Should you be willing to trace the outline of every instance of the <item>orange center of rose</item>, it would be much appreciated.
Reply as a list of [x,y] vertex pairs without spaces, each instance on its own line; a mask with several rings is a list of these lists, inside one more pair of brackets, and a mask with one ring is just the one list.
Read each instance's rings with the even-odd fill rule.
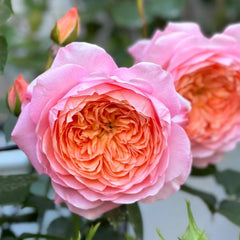
[[69,170],[74,175],[90,187],[97,187],[96,179],[99,183],[99,190],[101,184],[111,186],[120,186],[125,184],[133,178],[141,178],[145,170],[154,165],[155,157],[161,150],[161,132],[158,125],[155,120],[138,112],[126,101],[120,101],[105,95],[99,95],[97,98],[95,93],[95,99],[91,101],[91,96],[81,100],[81,107],[77,106],[67,112],[59,111],[57,119],[54,126],[54,131],[55,147],[60,157],[61,164]]
[[192,73],[184,75],[180,80],[175,83],[176,90],[184,97],[190,101],[192,106],[192,109],[189,114],[189,123],[186,128],[188,135],[191,139],[196,141],[209,140],[214,140],[214,136],[218,136],[220,131],[223,134],[235,119],[236,112],[240,110],[240,72],[219,64],[215,64],[204,68],[202,68]]

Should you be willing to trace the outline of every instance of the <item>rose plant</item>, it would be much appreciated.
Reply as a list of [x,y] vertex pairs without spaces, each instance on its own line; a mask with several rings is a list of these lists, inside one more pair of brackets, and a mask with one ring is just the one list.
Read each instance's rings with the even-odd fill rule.
[[164,69],[169,71],[172,75],[174,80],[176,90],[185,98],[191,102],[191,110],[188,116],[189,122],[185,129],[191,141],[193,157],[193,163],[195,166],[202,167],[215,163],[220,160],[224,153],[233,149],[240,140],[240,34],[240,25],[236,24],[228,27],[220,34],[216,34],[209,38],[206,37],[202,34],[198,25],[194,23],[169,23],[163,31],[157,30],[152,38],[148,40],[141,40],[129,48],[129,50],[136,62],[147,61],[161,65]]
[[12,134],[12,138],[26,154],[38,173],[50,176],[55,193],[55,203],[65,202],[70,210],[89,219],[96,218],[101,214],[122,204],[128,204],[140,201],[147,203],[166,198],[178,190],[189,174],[191,166],[190,144],[187,136],[182,127],[186,122],[186,115],[189,110],[189,103],[176,92],[170,74],[163,70],[158,65],[151,63],[140,63],[128,68],[118,68],[112,58],[100,47],[85,43],[72,43],[60,49],[50,69],[32,81],[27,90],[27,98],[23,105],[21,113]]

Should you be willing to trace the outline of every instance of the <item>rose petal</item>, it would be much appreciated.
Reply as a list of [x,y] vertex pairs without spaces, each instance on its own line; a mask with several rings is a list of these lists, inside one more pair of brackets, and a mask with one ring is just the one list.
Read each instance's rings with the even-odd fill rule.
[[117,67],[111,56],[107,54],[104,50],[96,45],[85,43],[74,42],[59,50],[57,55],[51,67],[52,68],[54,68],[68,64],[74,64],[79,65],[85,69],[86,71],[94,73],[94,72],[98,72],[102,73],[111,74],[112,71],[117,68]]
[[20,115],[18,119],[18,124],[16,124],[14,130],[13,128],[12,136],[12,140],[17,143],[18,147],[23,150],[31,162],[31,163],[37,171],[40,174],[44,172],[43,168],[39,162],[37,157],[36,155],[36,151],[37,137],[35,133],[36,129],[36,127],[34,123],[30,117],[29,118],[30,112],[30,104],[27,104],[24,108],[24,110]]

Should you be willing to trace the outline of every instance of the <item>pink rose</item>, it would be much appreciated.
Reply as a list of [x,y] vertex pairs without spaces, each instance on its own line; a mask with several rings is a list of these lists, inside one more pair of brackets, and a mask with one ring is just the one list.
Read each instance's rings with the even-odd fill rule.
[[193,165],[203,167],[210,163],[214,163],[221,159],[222,155],[226,152],[232,150],[240,139],[240,24],[230,26],[224,30],[222,34],[216,34],[210,38],[205,37],[201,32],[198,25],[193,23],[169,23],[164,31],[157,30],[151,40],[143,40],[138,42],[129,49],[130,53],[134,56],[136,62],[147,61],[159,64],[173,75],[176,89],[180,94],[191,102],[192,109],[188,116],[189,122],[185,129],[191,141],[193,156]]
[[122,204],[127,204],[139,201],[149,203],[159,199],[164,199],[179,189],[189,174],[191,164],[190,143],[184,130],[179,124],[184,123],[186,114],[189,109],[189,103],[176,93],[171,76],[157,65],[150,63],[141,63],[129,68],[118,68],[111,57],[102,48],[86,43],[73,43],[60,49],[51,68],[33,81],[28,88],[29,101],[25,103],[11,137],[26,154],[38,173],[50,176],[55,193],[55,203],[65,202],[71,211],[90,219],[94,218],[105,212]]

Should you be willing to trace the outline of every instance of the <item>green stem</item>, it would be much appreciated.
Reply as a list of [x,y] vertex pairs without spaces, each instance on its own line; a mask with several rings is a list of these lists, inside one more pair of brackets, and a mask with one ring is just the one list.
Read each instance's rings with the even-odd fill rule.
[[30,222],[35,222],[37,219],[37,213],[33,212],[35,213],[25,214],[27,215],[13,216],[4,216],[0,218],[0,225],[2,225],[4,223],[13,223]]
[[137,2],[138,11],[142,22],[142,35],[145,39],[147,36],[147,26],[146,19],[144,11],[144,5],[143,1],[145,0],[136,0]]
[[77,237],[79,233],[79,216],[76,214],[72,215],[74,216],[75,230],[75,236],[77,239]]
[[53,240],[66,240],[66,239],[54,236],[41,234],[35,234],[25,233],[23,234],[17,238],[15,239],[17,240],[21,240],[31,238],[41,238]]
[[0,151],[14,150],[18,149],[17,145],[12,145],[8,146],[0,147]]

